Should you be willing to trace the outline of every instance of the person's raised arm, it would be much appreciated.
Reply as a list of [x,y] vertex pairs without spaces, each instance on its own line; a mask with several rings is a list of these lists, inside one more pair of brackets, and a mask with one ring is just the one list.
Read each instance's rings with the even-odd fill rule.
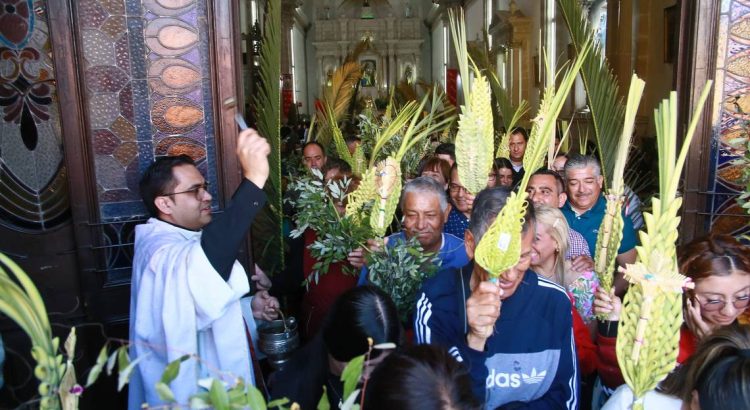
[[201,238],[201,246],[214,269],[227,281],[241,244],[255,216],[265,204],[266,196],[262,189],[269,175],[268,156],[270,152],[270,144],[252,128],[240,132],[238,137],[236,151],[242,170],[243,179],[223,213],[217,215],[203,230]]

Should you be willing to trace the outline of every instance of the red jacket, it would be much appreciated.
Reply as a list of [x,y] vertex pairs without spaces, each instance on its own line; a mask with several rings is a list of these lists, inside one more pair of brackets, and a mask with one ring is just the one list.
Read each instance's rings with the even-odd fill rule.
[[581,374],[582,377],[593,373],[597,368],[597,348],[592,341],[591,335],[588,327],[583,320],[576,308],[572,296],[571,301],[573,320],[573,329],[577,352],[577,357]]
[[[611,322],[610,329],[606,329],[607,323],[600,323],[599,328],[599,333],[597,337],[597,344],[598,362],[597,369],[604,385],[613,389],[625,383],[617,361],[616,348],[617,322]],[[697,341],[695,337],[684,323],[680,330],[680,337],[677,363],[682,364],[695,352]]]
[[[343,268],[350,265],[346,261],[331,264],[327,272],[321,272],[317,284],[312,280],[302,300],[300,324],[302,336],[307,340],[311,339],[316,334],[333,303],[342,293],[356,286],[357,276],[344,273]],[[312,255],[308,248],[316,239],[316,233],[309,229],[304,232],[303,273],[305,280],[312,274],[312,267],[317,261]]]

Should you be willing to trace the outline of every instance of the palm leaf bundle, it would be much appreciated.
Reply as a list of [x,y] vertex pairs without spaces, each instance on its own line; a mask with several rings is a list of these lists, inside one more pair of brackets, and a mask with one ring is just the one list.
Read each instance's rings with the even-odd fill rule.
[[372,211],[370,219],[370,225],[374,234],[379,237],[385,236],[386,231],[392,219],[399,201],[401,189],[401,171],[399,162],[391,157],[389,157],[377,164],[375,171],[375,192],[377,196],[375,206]]
[[283,196],[282,187],[280,122],[281,109],[280,100],[280,55],[278,51],[281,47],[280,29],[281,25],[281,1],[268,1],[264,23],[264,34],[260,50],[260,64],[259,71],[261,80],[255,100],[258,113],[257,124],[258,133],[266,137],[271,147],[271,152],[268,157],[270,171],[268,181],[264,188],[268,199],[266,205],[253,222],[252,232],[254,237],[268,239],[264,241],[253,241],[258,264],[267,272],[276,272],[284,269],[284,242],[282,222],[283,217],[282,200]]
[[600,280],[600,285],[608,294],[613,286],[613,274],[615,267],[616,257],[621,243],[623,222],[622,215],[622,206],[624,202],[624,173],[628,155],[638,107],[646,83],[634,74],[631,80],[622,133],[618,147],[616,160],[612,177],[612,182],[605,197],[607,202],[605,213],[598,231],[594,265],[595,271]]
[[458,175],[462,183],[471,194],[475,195],[487,186],[487,176],[492,170],[494,155],[494,130],[492,114],[490,89],[486,78],[477,71],[477,76],[475,80],[466,105],[462,107],[459,122],[459,128],[456,139],[456,159]]
[[[418,144],[434,133],[442,131],[453,119],[453,114],[450,109],[438,111],[438,104],[434,104],[440,97],[436,88],[432,94],[430,112],[424,110],[431,95],[425,96],[419,104],[413,101],[406,104],[384,128],[378,132],[371,154],[369,167],[363,174],[363,178],[358,188],[349,196],[346,213],[349,216],[362,221],[369,218],[370,225],[378,237],[383,235],[392,221],[401,191],[401,164],[406,154]],[[397,145],[390,147],[389,142],[398,141]]]
[[601,158],[602,170],[607,188],[611,185],[619,138],[624,121],[625,107],[619,93],[617,80],[604,57],[602,45],[595,41],[596,36],[582,8],[581,2],[577,0],[557,0],[571,36],[571,41],[576,51],[579,55],[586,44],[594,44],[592,52],[588,53],[581,69],[581,74],[588,99],[598,152]]
[[525,100],[521,100],[518,106],[514,109],[511,104],[510,99],[505,90],[499,87],[499,82],[496,75],[493,72],[489,77],[492,88],[499,108],[502,113],[504,123],[505,131],[500,138],[495,155],[496,158],[509,158],[510,154],[509,143],[510,136],[512,131],[517,125],[521,119],[529,111],[529,105]]
[[558,89],[556,90],[553,82],[547,87],[539,111],[533,121],[532,130],[524,157],[523,165],[526,172],[520,183],[517,193],[512,193],[505,205],[478,244],[475,253],[475,261],[487,271],[491,278],[496,278],[516,264],[520,257],[520,248],[523,219],[528,203],[526,189],[530,176],[543,165],[545,153],[550,142],[554,137],[556,122],[575,79],[589,50],[588,44],[582,51],[571,67],[564,73]]
[[677,156],[677,107],[676,93],[672,92],[669,99],[663,101],[655,111],[659,160],[659,197],[652,198],[652,213],[644,214],[646,230],[640,232],[641,245],[637,247],[638,258],[635,264],[629,264],[624,271],[626,279],[631,282],[631,288],[625,297],[616,349],[619,364],[626,382],[634,394],[633,410],[643,409],[643,398],[646,392],[652,390],[676,365],[679,342],[679,329],[682,323],[682,296],[683,288],[690,285],[689,280],[679,274],[676,259],[677,228],[680,220],[678,213],[682,202],[677,192],[678,184],[689,146],[711,86],[710,81],[703,90],[687,131],[681,150]]
[[[494,110],[493,111],[495,131],[496,137],[499,137],[495,157],[500,157],[509,158],[509,140],[511,131],[528,111],[529,107],[527,101],[521,99],[517,107],[514,107],[506,90],[502,85],[496,74],[497,70],[491,58],[492,52],[488,47],[489,42],[487,37],[487,31],[483,31],[484,39],[484,47],[480,47],[475,45],[468,45],[468,52],[471,59],[487,78],[492,92]],[[505,132],[500,132],[504,128]]]
[[342,132],[337,123],[334,110],[332,108],[326,101],[324,104],[327,124],[330,129],[335,149],[338,157],[349,164],[352,169],[353,176],[360,177],[366,168],[366,163],[365,156],[362,145],[358,145],[353,155],[349,150]]
[[333,128],[340,121],[345,119],[351,103],[356,87],[359,82],[362,75],[362,68],[356,61],[346,61],[343,65],[337,68],[333,73],[329,85],[324,86],[322,102],[324,107],[327,106],[331,108],[335,121],[328,120],[328,112],[319,112],[316,114],[319,124],[316,141],[324,146],[328,146],[333,138],[332,133]]
[[12,320],[30,337],[32,346],[31,355],[37,363],[34,369],[34,374],[39,380],[38,392],[41,396],[40,409],[59,409],[61,405],[59,396],[61,383],[68,367],[63,362],[63,356],[57,353],[59,346],[59,339],[53,337],[46,309],[40,294],[31,280],[18,265],[5,255],[0,253],[0,311]]
[[459,117],[459,127],[455,142],[457,171],[462,184],[471,194],[475,195],[487,186],[487,176],[492,170],[494,147],[494,128],[490,86],[485,76],[475,67],[475,82],[470,87],[469,58],[463,10],[459,9],[455,13],[449,9],[450,25],[462,80],[465,99],[465,104],[461,108],[461,113]]

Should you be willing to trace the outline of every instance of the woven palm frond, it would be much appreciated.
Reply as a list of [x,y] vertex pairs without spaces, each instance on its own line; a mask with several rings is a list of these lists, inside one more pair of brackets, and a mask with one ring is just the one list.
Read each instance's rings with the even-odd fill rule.
[[521,238],[525,212],[528,205],[527,199],[528,195],[524,190],[520,194],[512,192],[506,203],[490,227],[481,239],[475,250],[475,261],[487,271],[491,278],[496,278],[509,269],[517,264],[521,253]]
[[554,127],[560,112],[589,48],[585,47],[572,66],[570,66],[559,83],[559,89],[555,90],[553,83],[546,90],[540,109],[535,119],[524,159],[524,166],[526,173],[519,186],[518,190],[521,194],[512,193],[505,205],[477,246],[475,260],[494,278],[516,264],[520,257],[520,248],[523,217],[528,206],[526,188],[530,175],[543,165],[545,151],[550,141],[554,136]]
[[349,150],[342,133],[336,121],[334,112],[330,105],[326,102],[324,102],[326,113],[326,120],[330,129],[335,149],[338,157],[348,163],[353,171],[354,175],[359,176],[362,174],[354,172],[356,165],[355,161]]
[[265,238],[265,241],[253,241],[254,254],[258,260],[258,265],[271,275],[284,269],[284,250],[285,246],[282,222],[283,217],[282,200],[281,142],[280,129],[281,103],[279,78],[281,69],[279,50],[281,46],[280,28],[281,24],[280,1],[269,1],[267,9],[267,16],[264,20],[264,35],[261,42],[259,71],[261,80],[255,100],[256,109],[258,113],[257,126],[258,132],[267,139],[271,147],[271,152],[268,157],[270,171],[268,180],[264,188],[268,198],[266,205],[256,218],[252,226],[253,237]]
[[353,157],[352,155],[353,163],[349,165],[353,166],[352,167],[352,172],[355,176],[360,177],[366,171],[368,162],[363,147],[360,143],[356,148]]
[[493,159],[494,135],[490,90],[489,85],[485,77],[477,72],[477,77],[473,86],[466,105],[462,107],[459,122],[459,129],[456,139],[456,161],[459,178],[468,191],[475,195],[487,186],[487,175],[491,172]]
[[581,70],[581,74],[588,98],[588,103],[594,127],[597,150],[601,158],[602,170],[606,186],[610,186],[614,169],[617,147],[623,124],[625,109],[622,98],[619,93],[617,80],[604,56],[602,45],[595,41],[596,35],[588,20],[588,15],[583,11],[580,0],[557,0],[571,36],[571,41],[577,53],[581,52],[584,44],[595,43],[592,52],[588,54]]
[[451,34],[451,38],[453,42],[460,74],[462,81],[462,85],[464,97],[464,101],[468,102],[471,89],[471,73],[469,67],[469,57],[467,45],[467,39],[463,7],[455,9],[448,9],[449,23]]
[[525,191],[529,179],[544,163],[545,154],[554,137],[557,120],[578,74],[590,51],[590,44],[585,44],[572,64],[563,73],[556,90],[552,80],[544,93],[544,97],[540,105],[539,111],[533,120],[533,124],[523,161],[525,173],[519,185],[519,191]]
[[[503,89],[493,85],[493,91],[503,116],[505,132],[501,135],[495,155],[496,158],[509,158],[510,152],[509,143],[511,132],[517,125],[523,117],[529,110],[529,104],[523,99],[515,109],[511,106],[507,93]],[[489,77],[491,79],[490,84],[496,84],[492,79],[497,77],[494,74]],[[509,104],[506,109],[505,104]],[[506,103],[502,101],[507,100]]]
[[634,393],[633,409],[643,409],[643,394],[655,387],[675,366],[679,343],[679,328],[683,322],[681,297],[683,288],[690,285],[686,278],[678,273],[676,258],[677,229],[680,221],[678,214],[682,201],[677,195],[677,186],[688,149],[711,86],[709,81],[700,97],[678,157],[676,148],[677,140],[677,108],[676,93],[672,92],[669,99],[663,101],[655,111],[658,149],[660,190],[659,197],[652,198],[652,213],[644,213],[646,230],[640,232],[641,245],[637,247],[638,261],[626,267],[625,276],[633,285],[625,298],[617,344],[617,355],[624,378]]
[[401,173],[399,161],[389,156],[385,161],[379,162],[375,170],[375,183],[376,201],[370,219],[370,225],[375,236],[382,237],[385,233],[393,218],[400,197],[401,187]]
[[638,107],[646,84],[634,74],[631,79],[622,132],[616,154],[616,162],[613,168],[612,181],[606,195],[607,205],[605,214],[598,231],[595,256],[595,271],[599,278],[602,287],[607,293],[612,289],[616,258],[622,238],[622,231],[623,221],[621,212],[624,201],[624,173],[632,138]]
[[352,192],[347,196],[346,215],[355,219],[360,222],[368,215],[367,211],[375,200],[377,196],[375,181],[375,168],[371,167],[364,172],[361,180],[356,190]]
[[649,281],[649,271],[654,271],[655,267],[647,267],[641,263],[627,266],[629,271],[640,271],[643,279],[631,287],[625,297],[618,333],[616,349],[619,363],[626,381],[634,393],[634,397],[641,398],[649,391],[654,389],[659,381],[663,380],[675,366],[677,360],[680,329],[682,322],[682,288],[683,278],[676,274],[672,273],[674,286],[664,286],[665,282],[659,282],[653,275]]
[[616,266],[616,259],[622,238],[623,219],[622,214],[622,206],[624,202],[624,196],[605,195],[607,203],[604,217],[598,231],[594,264],[594,270],[599,278],[601,286],[608,294],[613,287],[614,270]]
[[495,72],[488,72],[488,79],[492,90],[494,101],[501,117],[502,126],[506,131],[501,133],[501,128],[496,126],[496,134],[500,134],[495,155],[496,158],[509,158],[510,151],[509,146],[510,132],[517,126],[520,121],[529,111],[529,106],[527,100],[521,100],[516,108],[513,106],[506,89],[503,88]]

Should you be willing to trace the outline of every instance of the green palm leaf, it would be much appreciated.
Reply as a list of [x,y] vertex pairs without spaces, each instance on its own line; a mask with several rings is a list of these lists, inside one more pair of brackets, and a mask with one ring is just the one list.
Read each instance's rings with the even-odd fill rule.
[[58,355],[59,339],[53,338],[46,309],[36,287],[26,273],[13,261],[5,255],[0,253],[0,312],[18,324],[31,340],[32,347],[31,354],[37,364],[33,372],[40,382],[38,390],[42,397],[39,408],[44,409],[59,409],[61,404],[58,389],[66,370],[62,355]]
[[602,47],[595,39],[595,34],[578,0],[557,0],[571,36],[571,41],[577,53],[581,54],[584,44],[590,43],[594,44],[593,48],[586,58],[581,69],[581,75],[586,91],[594,129],[596,142],[601,161],[602,171],[607,187],[611,185],[619,139],[624,121],[625,109],[622,98],[619,93],[617,80],[604,57]]
[[270,175],[264,189],[269,201],[253,223],[253,237],[265,239],[253,241],[256,257],[260,266],[268,272],[282,271],[284,264],[284,243],[282,227],[281,143],[280,132],[280,56],[281,42],[280,29],[281,23],[280,0],[270,0],[267,6],[267,15],[264,22],[264,35],[261,44],[259,69],[261,81],[255,100],[258,113],[257,127],[260,134],[266,137],[271,147],[269,158]]

